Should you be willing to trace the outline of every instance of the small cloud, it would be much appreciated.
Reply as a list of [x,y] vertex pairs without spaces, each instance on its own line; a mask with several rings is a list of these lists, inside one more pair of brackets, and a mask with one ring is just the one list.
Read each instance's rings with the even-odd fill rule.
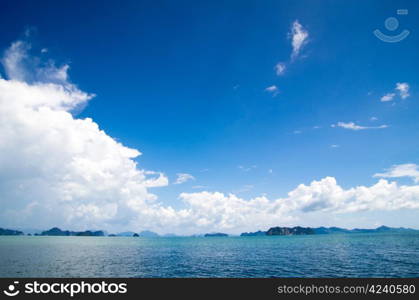
[[402,164],[398,165],[395,165],[388,169],[383,173],[377,173],[373,175],[373,177],[392,178],[408,177],[412,178],[417,184],[419,181],[419,166],[415,164]]
[[186,173],[178,173],[177,176],[177,178],[175,182],[173,183],[176,184],[181,184],[191,180],[195,180],[195,177],[190,174]]
[[41,53],[47,53],[48,51],[48,49],[46,48],[42,48],[41,51]]
[[268,87],[264,90],[271,92],[277,91],[279,89],[274,85]]
[[253,169],[258,168],[256,167],[258,166],[254,165],[247,167],[240,165],[239,164],[238,168],[243,171],[246,172],[251,171]]
[[372,126],[362,126],[358,125],[353,122],[346,122],[348,123],[342,122],[338,122],[337,124],[333,124],[330,126],[334,128],[336,127],[340,127],[346,129],[358,131],[358,130],[377,129],[381,129],[388,128],[388,125]]
[[339,148],[340,146],[336,144],[333,144],[329,146],[332,148]]
[[322,127],[320,126],[313,126],[313,129],[320,129]]
[[275,65],[275,69],[276,75],[280,76],[284,74],[286,70],[286,66],[285,63],[279,62]]
[[235,90],[239,89],[240,85],[235,85],[234,87],[233,85],[233,90]]
[[146,179],[144,183],[146,187],[152,188],[157,187],[161,187],[169,185],[169,181],[167,177],[166,177],[164,173],[152,171],[144,171],[144,174],[147,175],[157,175],[155,176],[150,176],[146,177]]
[[300,130],[296,130],[292,132],[295,134],[300,134],[303,132]]
[[397,83],[395,88],[399,93],[400,97],[403,99],[405,99],[410,96],[409,91],[410,86],[409,85],[408,83]]
[[269,169],[268,172],[269,174],[273,174],[273,169]]
[[271,93],[273,96],[274,98],[279,92],[279,90],[277,86],[275,85],[271,85],[273,86],[270,86],[266,88],[265,87],[265,91]]
[[[404,83],[397,82],[399,83],[396,83],[396,87],[394,89],[399,95],[401,99],[405,99],[409,97],[410,95],[409,91],[410,87],[408,83],[404,82]],[[396,95],[396,93],[392,92],[394,93],[388,93],[380,98],[381,102],[388,102],[394,100],[394,98]]]
[[307,40],[309,35],[307,30],[305,30],[303,26],[300,24],[298,20],[295,20],[292,25],[291,31],[290,35],[292,40],[292,46],[293,50],[292,51],[291,58],[294,59],[298,56],[302,48],[307,44]]
[[378,118],[373,116],[373,117],[370,118],[370,121],[377,121],[378,119]]
[[395,93],[387,93],[387,94],[381,97],[380,101],[383,102],[388,102],[393,100],[395,96]]

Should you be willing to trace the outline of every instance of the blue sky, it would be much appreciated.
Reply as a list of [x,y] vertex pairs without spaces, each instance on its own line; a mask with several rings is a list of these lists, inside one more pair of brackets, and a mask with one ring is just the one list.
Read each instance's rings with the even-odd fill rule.
[[[344,190],[359,186],[371,186],[379,180],[374,174],[384,172],[395,165],[418,164],[419,103],[417,82],[419,66],[418,4],[412,1],[252,1],[133,1],[115,2],[41,1],[3,1],[0,8],[2,32],[0,46],[5,50],[16,39],[30,40],[33,51],[38,51],[41,61],[53,57],[57,64],[68,64],[72,81],[82,90],[97,95],[81,110],[73,113],[76,119],[92,118],[107,134],[128,147],[138,149],[143,154],[135,159],[141,168],[164,173],[171,184],[153,191],[161,202],[178,210],[186,206],[179,198],[180,193],[219,192],[249,199],[262,195],[272,199],[284,197],[299,185],[332,176]],[[416,211],[393,210],[384,212],[372,212],[343,215],[328,224],[373,226],[377,223],[396,225],[395,219],[404,219],[399,225],[419,228]],[[372,35],[375,28],[392,35],[383,25],[387,17],[397,17],[401,26],[394,33],[407,29],[412,33],[400,43],[385,43]],[[300,26],[300,34],[307,35],[293,57],[293,27],[296,23]],[[400,184],[412,184],[412,174],[401,177],[388,177]],[[189,174],[195,178],[180,184],[174,184],[179,173]],[[285,64],[284,74],[277,74],[275,67],[279,63]],[[396,10],[403,8],[410,10],[408,15],[397,15]],[[389,95],[390,101],[382,101],[384,95]],[[4,70],[1,77],[8,78]],[[405,85],[397,89],[397,83]]]

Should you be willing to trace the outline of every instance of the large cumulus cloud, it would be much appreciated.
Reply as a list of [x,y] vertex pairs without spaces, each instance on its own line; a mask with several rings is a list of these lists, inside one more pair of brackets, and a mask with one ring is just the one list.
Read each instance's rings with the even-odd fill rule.
[[[7,79],[0,79],[0,185],[2,205],[1,216],[2,223],[29,226],[67,225],[72,227],[101,226],[111,223],[125,224],[129,226],[135,226],[142,213],[151,207],[158,210],[158,204],[154,203],[156,198],[147,188],[167,185],[168,181],[165,175],[139,169],[133,159],[140,155],[139,151],[125,147],[107,134],[91,119],[77,119],[70,112],[76,108],[86,104],[93,96],[80,90],[67,79],[68,65],[57,67],[51,60],[44,64],[29,55],[30,44],[18,40],[6,51],[2,61]],[[145,225],[148,218],[144,218]]]

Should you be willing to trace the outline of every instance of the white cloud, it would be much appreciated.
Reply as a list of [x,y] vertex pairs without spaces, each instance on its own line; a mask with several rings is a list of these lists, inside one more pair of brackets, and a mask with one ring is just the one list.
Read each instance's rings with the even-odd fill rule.
[[195,177],[190,174],[186,173],[178,173],[177,176],[177,180],[176,178],[175,184],[181,184],[191,180],[195,180]]
[[91,228],[130,227],[147,226],[153,214],[166,212],[170,208],[162,208],[148,188],[168,185],[167,179],[163,174],[141,170],[133,159],[140,155],[139,151],[124,146],[108,135],[90,118],[78,119],[71,114],[72,110],[87,103],[94,96],[80,90],[73,84],[68,81],[67,66],[56,68],[53,62],[35,65],[30,62],[38,60],[29,56],[30,45],[22,41],[17,41],[6,51],[2,61],[8,79],[0,79],[0,186],[2,206],[0,218],[4,224],[45,228],[52,226]]
[[144,174],[147,175],[159,175],[154,177],[151,176],[144,181],[144,185],[149,188],[156,187],[163,187],[168,185],[169,183],[169,181],[165,174],[161,172],[149,171],[144,171]]
[[286,64],[281,62],[280,62],[275,65],[275,69],[276,75],[280,76],[284,74],[286,70]]
[[340,146],[336,144],[333,144],[329,147],[334,148],[339,148]]
[[393,166],[385,172],[383,173],[378,173],[374,174],[374,177],[391,178],[409,177],[412,178],[417,184],[419,181],[419,166],[415,164],[401,164],[399,165],[395,165]]
[[274,200],[270,200],[264,196],[253,198],[249,200],[245,200],[233,194],[226,195],[222,193],[216,192],[182,193],[180,197],[188,207],[185,211],[185,215],[191,218],[188,222],[194,224],[200,232],[215,230],[237,233],[257,229],[264,229],[277,225],[288,226],[298,224],[304,224],[306,215],[315,213],[344,214],[370,210],[389,211],[401,209],[419,209],[419,186],[399,186],[394,182],[389,182],[383,179],[379,180],[376,184],[369,187],[360,186],[346,190],[339,186],[334,177],[327,177],[318,181],[314,181],[307,185],[302,184],[290,192],[287,197]]
[[339,122],[336,124],[332,124],[331,127],[340,127],[346,129],[358,131],[358,130],[377,129],[381,129],[388,128],[388,125],[372,126],[362,126],[358,125],[353,122],[346,122],[348,123],[343,122]]
[[[291,38],[291,43],[292,47],[291,58],[289,64],[292,64],[299,54],[302,49],[307,43],[309,34],[307,30],[300,24],[298,20],[295,20],[291,26],[291,32],[288,33],[289,38]],[[276,75],[280,76],[284,75],[287,69],[287,64],[284,62],[278,62],[274,67]],[[274,92],[274,96],[277,96],[278,90],[271,91]],[[276,87],[273,86],[269,88]]]
[[1,62],[4,67],[4,69],[8,78],[13,80],[24,81],[26,80],[26,69],[24,65],[23,65],[28,56],[27,53],[30,48],[30,45],[22,41],[18,41],[13,43],[5,52],[5,54]]
[[373,117],[370,118],[370,121],[377,121],[378,119],[378,118],[373,116]]
[[395,96],[395,93],[389,93],[381,97],[380,101],[383,102],[388,102],[393,100]]
[[409,85],[408,83],[397,83],[395,89],[398,91],[401,98],[404,99],[410,96],[409,91],[410,86]]
[[273,86],[270,86],[266,88],[265,87],[265,91],[271,93],[273,96],[274,98],[279,92],[279,90],[277,86],[275,85],[271,85]]
[[[50,60],[43,62],[39,58],[28,55],[32,45],[24,41],[16,41],[6,50],[4,56],[1,61],[7,76],[11,80],[13,80],[30,83],[39,83],[43,82],[54,83],[58,83],[63,86],[68,87],[72,86],[69,82],[67,75],[68,73],[69,65],[65,64],[59,67],[55,65],[54,61]],[[45,53],[47,52],[44,47],[40,53]]]
[[256,165],[246,166],[239,165],[238,168],[243,171],[246,172],[250,171],[258,167]]
[[[406,83],[396,83],[396,87],[394,88],[398,93],[400,97],[400,98],[405,99],[409,97],[410,96],[409,92],[410,88],[409,84],[405,82]],[[381,102],[386,102],[393,101],[396,95],[396,93],[388,93],[381,97]]]
[[292,46],[293,50],[292,51],[291,58],[294,59],[298,56],[301,50],[307,43],[309,35],[308,31],[300,24],[298,20],[295,20],[292,25],[291,31],[290,35],[292,40]]

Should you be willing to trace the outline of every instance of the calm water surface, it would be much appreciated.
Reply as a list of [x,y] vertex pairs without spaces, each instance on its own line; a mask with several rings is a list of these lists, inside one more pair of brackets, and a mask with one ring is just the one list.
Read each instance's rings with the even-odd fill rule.
[[419,277],[419,234],[377,234],[357,234],[298,236],[205,238],[201,237],[141,238],[111,237],[50,237],[0,236],[0,277]]

